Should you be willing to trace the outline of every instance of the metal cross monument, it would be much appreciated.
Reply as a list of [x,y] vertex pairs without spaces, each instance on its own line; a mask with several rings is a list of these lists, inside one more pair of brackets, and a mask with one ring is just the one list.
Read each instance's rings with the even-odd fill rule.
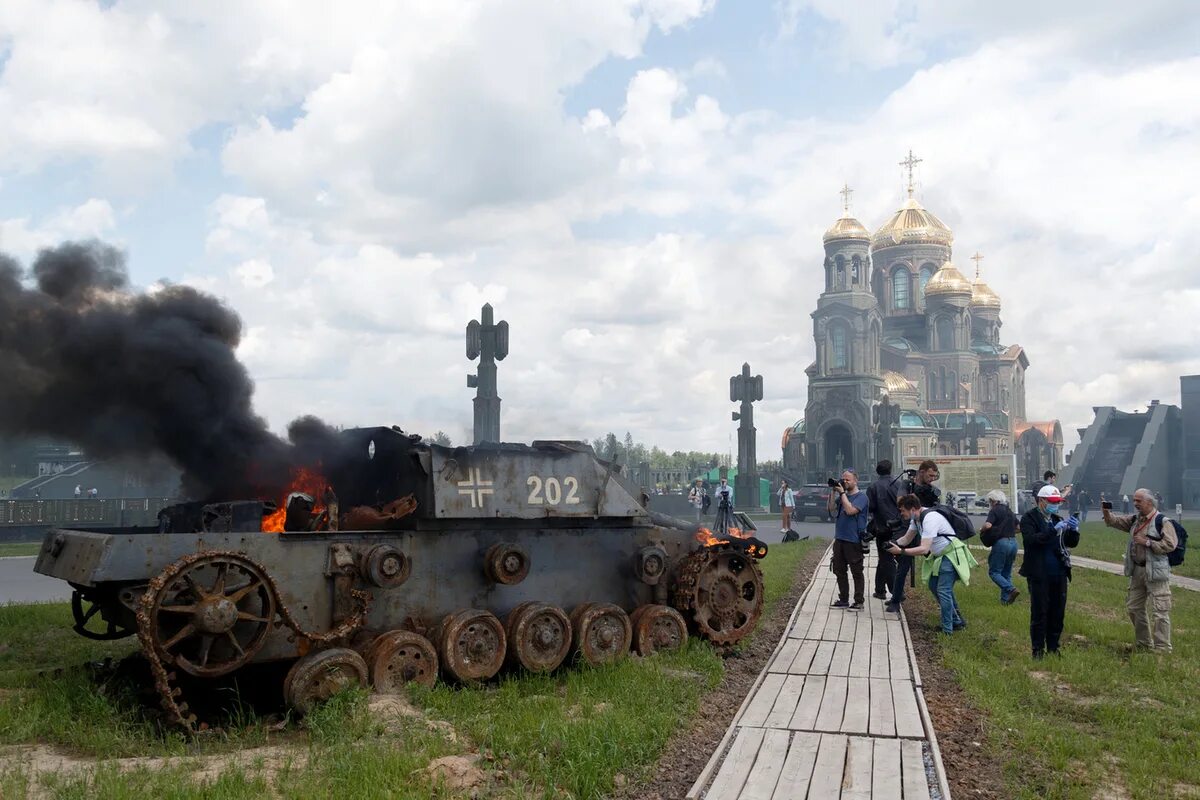
[[501,400],[497,393],[497,372],[496,361],[504,359],[508,355],[509,327],[506,321],[493,324],[493,308],[489,303],[482,307],[480,320],[472,320],[466,327],[466,355],[469,360],[479,359],[477,374],[467,374],[467,387],[478,389],[474,402],[474,443],[489,442],[500,442],[500,412]]
[[738,430],[738,472],[734,482],[735,501],[743,508],[757,508],[760,504],[758,485],[756,450],[756,430],[753,423],[753,402],[763,400],[763,380],[762,375],[752,376],[749,364],[744,362],[741,374],[730,377],[730,402],[740,402],[740,411],[732,413],[732,419],[740,422]]

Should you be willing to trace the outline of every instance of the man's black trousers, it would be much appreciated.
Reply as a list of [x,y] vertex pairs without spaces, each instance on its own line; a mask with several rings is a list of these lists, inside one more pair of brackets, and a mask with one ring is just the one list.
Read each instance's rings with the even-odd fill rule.
[[1069,581],[1066,575],[1027,579],[1030,602],[1030,632],[1032,651],[1035,656],[1042,654],[1046,651],[1057,652],[1059,648],[1061,635],[1063,628]]
[[864,557],[861,545],[856,542],[851,542],[834,539],[831,568],[836,577],[839,594],[839,601],[847,601],[849,593],[848,571],[853,575],[854,585],[854,602],[860,604],[864,602],[864,589],[865,585],[864,570]]
[[882,595],[891,590],[896,572],[896,558],[886,549],[891,544],[889,539],[880,540],[876,539],[876,547],[878,559],[874,579],[874,591],[876,595]]

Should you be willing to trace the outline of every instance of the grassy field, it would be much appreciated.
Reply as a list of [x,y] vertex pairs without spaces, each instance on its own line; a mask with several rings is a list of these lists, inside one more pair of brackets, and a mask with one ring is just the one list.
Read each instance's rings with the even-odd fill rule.
[[[69,631],[69,611],[65,605],[0,607],[0,798],[24,798],[35,783],[44,795],[57,798],[95,797],[258,798],[271,793],[287,798],[358,797],[432,798],[457,795],[426,770],[432,760],[454,755],[473,760],[484,776],[480,796],[503,798],[598,798],[610,793],[617,784],[642,778],[655,762],[672,732],[697,712],[701,698],[723,675],[722,659],[708,646],[694,641],[682,652],[645,659],[632,658],[605,668],[578,667],[547,676],[511,676],[483,688],[438,687],[411,693],[416,709],[398,713],[370,706],[366,693],[350,693],[281,731],[250,711],[223,732],[190,741],[156,729],[129,688],[105,687],[101,691],[81,662],[130,652],[131,640],[105,644],[86,640]],[[768,607],[787,591],[803,554],[828,542],[806,542],[773,549],[763,564]],[[57,759],[68,758],[68,767],[33,776],[27,763],[50,748]],[[34,755],[17,747],[41,746]],[[62,668],[50,676],[36,671]]]
[[42,543],[40,542],[14,542],[0,543],[0,557],[27,556],[36,555],[39,551]]
[[1169,656],[1129,652],[1134,633],[1123,608],[1126,580],[1120,577],[1078,568],[1069,590],[1062,656],[1034,662],[1029,654],[1027,594],[1012,606],[1001,606],[984,564],[974,571],[970,588],[958,587],[958,600],[970,627],[941,642],[943,657],[974,704],[989,715],[990,751],[1003,761],[1009,797],[1037,799],[1200,797],[1200,771],[1196,767],[1200,733],[1200,706],[1193,701],[1200,682],[1200,592],[1174,590],[1174,653]]

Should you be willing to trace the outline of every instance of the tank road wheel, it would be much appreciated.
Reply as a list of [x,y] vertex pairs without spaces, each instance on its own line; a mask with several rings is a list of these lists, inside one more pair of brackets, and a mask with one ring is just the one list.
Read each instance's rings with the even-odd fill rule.
[[656,652],[681,649],[686,643],[688,635],[686,622],[681,614],[674,609],[663,605],[645,605],[636,609],[631,617],[634,649],[642,656],[648,656]]
[[284,683],[284,700],[289,707],[301,713],[305,713],[342,690],[352,686],[367,686],[367,666],[359,654],[348,648],[331,648],[306,655],[295,662],[289,670]]
[[526,550],[518,545],[507,543],[498,543],[489,548],[484,557],[484,568],[486,576],[493,582],[506,585],[514,585],[523,581],[530,571],[530,559]]
[[571,616],[574,638],[581,656],[588,664],[597,665],[616,661],[629,651],[632,633],[630,619],[623,610],[613,604],[587,603],[575,608]]
[[214,677],[226,674],[247,663],[266,641],[276,614],[276,600],[266,571],[247,557],[230,553],[201,554],[194,557],[186,557],[169,566],[151,588],[152,595],[143,598],[142,606],[149,618],[151,640],[159,658],[190,674],[202,677]]
[[506,635],[503,626],[497,617],[489,612],[475,609],[464,609],[446,617],[442,624],[438,639],[440,660],[443,669],[456,680],[466,683],[489,679],[497,673],[503,664],[506,651]]
[[371,646],[367,658],[371,684],[377,692],[384,694],[398,694],[406,684],[412,683],[432,687],[436,681],[439,663],[436,651],[431,643],[425,637],[411,631],[395,630],[378,637]]
[[763,600],[763,585],[760,571],[750,558],[731,548],[701,550],[689,557],[682,566],[676,582],[675,607],[681,610],[689,611],[699,634],[716,645],[732,645],[752,631],[762,612]]
[[508,662],[532,672],[549,672],[557,668],[569,653],[572,641],[572,628],[571,621],[563,610],[547,604],[535,602],[527,602],[519,605],[510,612],[506,619],[506,633],[508,641]]
[[[72,629],[77,633],[87,638],[100,641],[117,640],[137,633],[136,627],[131,627],[119,619],[120,606],[115,598],[103,598],[94,596],[85,590],[74,589],[71,598],[71,609],[75,624]],[[98,627],[89,629],[88,625],[94,622],[103,622],[103,628]],[[95,619],[98,612],[101,619]]]

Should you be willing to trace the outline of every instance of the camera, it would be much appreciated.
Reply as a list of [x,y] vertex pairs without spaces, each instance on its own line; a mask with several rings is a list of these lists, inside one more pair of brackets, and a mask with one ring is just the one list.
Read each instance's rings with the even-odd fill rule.
[[1102,510],[1112,510],[1113,506],[1112,502],[1108,501],[1102,501],[1101,506]]
[[828,485],[831,489],[840,487],[844,490],[845,488],[844,481],[832,478],[828,478],[827,481]]

